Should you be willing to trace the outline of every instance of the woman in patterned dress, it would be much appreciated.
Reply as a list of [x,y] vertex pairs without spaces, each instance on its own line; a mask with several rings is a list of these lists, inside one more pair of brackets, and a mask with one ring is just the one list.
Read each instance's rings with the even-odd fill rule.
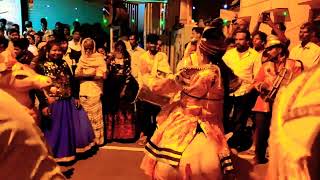
[[106,113],[105,118],[107,141],[120,140],[134,140],[136,135],[135,128],[135,120],[136,118],[134,101],[136,97],[138,90],[138,84],[134,77],[132,76],[131,71],[131,59],[124,42],[120,40],[115,45],[115,52],[109,56],[108,61],[108,67],[109,73],[105,83],[105,89],[104,93],[105,97],[105,109]]
[[75,156],[77,152],[81,153],[90,149],[94,144],[94,134],[86,113],[82,110],[79,110],[79,89],[76,84],[67,63],[62,58],[62,52],[60,47],[60,43],[54,41],[47,44],[44,50],[45,54],[40,56],[39,63],[36,68],[36,69],[39,74],[49,76],[53,81],[52,85],[45,89],[45,91],[49,105],[48,111],[45,115],[49,116],[44,123],[43,130],[44,135],[50,147],[57,162],[69,162],[75,160]]

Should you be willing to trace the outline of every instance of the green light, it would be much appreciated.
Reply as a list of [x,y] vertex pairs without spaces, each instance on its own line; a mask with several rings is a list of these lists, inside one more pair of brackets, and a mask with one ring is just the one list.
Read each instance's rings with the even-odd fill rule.
[[103,23],[106,24],[108,23],[108,20],[107,19],[103,19]]
[[78,22],[80,20],[77,18],[74,20]]
[[160,23],[160,25],[164,25],[164,20],[161,20]]
[[223,24],[227,24],[228,22],[227,18],[226,20],[225,18],[223,21]]
[[131,22],[134,23],[135,23],[135,19],[132,19]]
[[288,16],[288,12],[286,11],[284,11],[283,14],[284,16]]

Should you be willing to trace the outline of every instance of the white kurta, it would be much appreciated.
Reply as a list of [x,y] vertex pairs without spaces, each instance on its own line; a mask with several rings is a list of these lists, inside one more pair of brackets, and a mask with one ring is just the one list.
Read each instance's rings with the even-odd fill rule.
[[311,42],[310,42],[303,47],[300,44],[292,48],[290,52],[289,58],[292,59],[297,60],[301,60],[303,64],[305,69],[309,69],[319,63],[320,59],[320,47],[315,44]]

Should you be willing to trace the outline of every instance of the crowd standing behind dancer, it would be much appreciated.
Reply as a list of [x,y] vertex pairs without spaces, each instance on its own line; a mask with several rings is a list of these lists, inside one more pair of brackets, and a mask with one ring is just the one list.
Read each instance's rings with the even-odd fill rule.
[[[97,49],[100,48],[99,52],[104,53],[105,47],[105,42],[96,25],[93,26],[89,25],[86,30],[92,28],[93,36],[88,32],[83,32],[82,28],[78,22],[74,22],[72,32],[72,40],[70,34],[70,29],[65,25],[60,22],[56,23],[56,27],[53,31],[48,29],[48,24],[47,19],[43,18],[40,20],[42,28],[38,33],[34,33],[32,26],[32,22],[26,22],[25,24],[27,28],[25,31],[25,37],[29,39],[29,47],[35,56],[36,52],[34,47],[30,48],[33,43],[36,45],[40,52],[47,52],[46,57],[55,54],[55,56],[60,56],[57,49],[53,50],[55,52],[51,52],[47,48],[54,39],[60,39],[60,47],[64,55],[63,59],[69,63],[71,77],[72,75],[72,71],[74,71],[81,55],[81,43],[82,39],[86,38],[88,34],[97,42],[99,41]],[[137,46],[136,37],[132,36],[129,36],[129,41],[131,45],[129,52],[131,55],[131,67],[127,63],[126,66],[132,68],[131,72],[126,70],[128,76],[131,81],[129,82],[134,82],[134,79],[140,83],[139,77],[149,77],[142,82],[141,87],[144,84],[150,87],[154,85],[150,79],[157,77],[165,78],[167,74],[171,75],[170,67],[168,64],[168,58],[164,53],[160,53],[161,50],[159,38],[155,38],[152,42],[147,37],[148,51],[147,53]],[[301,25],[299,36],[301,43],[294,47],[290,52],[290,58],[301,61],[306,70],[311,69],[319,63],[319,33],[320,35],[319,17],[312,22]],[[19,26],[16,24],[6,26],[6,19],[0,19],[0,53],[4,55],[5,58],[8,58],[11,52],[15,50],[15,54],[18,60],[27,64],[29,64],[31,58],[26,54],[31,54],[26,49],[27,46],[22,42],[21,37],[19,30]],[[138,126],[142,126],[143,133],[140,134],[141,138],[138,142],[140,144],[146,144],[146,135],[150,138],[156,126],[156,117],[161,107],[151,103],[149,107],[154,106],[149,110],[147,105],[144,106],[145,101],[138,96],[137,107],[136,111],[134,104],[130,104],[130,112],[125,115],[135,115],[135,112],[138,111],[138,119],[142,120]],[[263,62],[262,56],[264,51],[264,45],[266,45],[265,36],[262,32],[258,32],[261,23],[265,23],[272,29],[271,34],[275,35],[281,43],[288,47],[290,43],[290,41],[285,35],[286,28],[284,23],[275,23],[268,17],[266,21],[262,21],[262,15],[258,20],[257,25],[252,34],[254,49],[260,52],[258,59],[258,61]],[[230,43],[230,53],[234,45],[239,46],[232,51],[237,51],[248,44],[250,44],[249,39],[246,32],[245,38],[237,36],[238,32],[248,30],[249,24],[245,19],[237,18],[232,25],[233,26],[231,34],[227,34]],[[261,118],[257,117],[254,122],[256,123],[257,128],[257,137],[256,146],[257,144],[256,154],[260,159],[264,159],[266,156],[265,150],[266,150],[268,135],[267,128],[271,118]],[[119,127],[123,127],[121,132],[129,132],[131,137],[140,131],[134,132],[138,129],[134,125],[136,119],[136,115],[134,120],[127,121],[122,119],[124,121],[113,121],[114,125],[117,123],[123,123],[124,126],[111,127],[113,132]],[[178,70],[182,69],[191,65],[198,65],[198,58],[202,59],[202,57],[197,57],[200,53],[194,53],[194,49],[199,45],[200,40],[198,38],[197,45],[192,46],[186,54],[192,52],[191,56],[185,55],[191,63],[189,62],[178,68]],[[44,120],[46,119],[45,116],[52,116],[52,110],[56,109],[54,104],[59,104],[56,102],[49,106],[46,104],[39,107]],[[64,131],[74,131],[79,135],[78,131],[91,131],[91,133],[84,133],[89,139],[93,139],[91,128],[91,127],[86,118],[84,127],[88,130],[83,130],[82,128],[74,127]],[[234,66],[235,63],[229,63],[225,62],[244,82],[240,88],[241,90],[247,84],[246,77],[242,77],[237,70],[245,66]],[[267,81],[271,83],[274,77],[269,79],[269,74],[267,75],[263,74],[252,78],[254,83],[259,83]],[[134,99],[135,89],[132,93],[127,90],[127,92],[119,91],[118,92],[122,99],[126,99],[126,93],[130,94],[130,100],[125,102],[130,102]],[[249,110],[251,105],[243,102],[244,103],[239,103],[239,111],[250,112]],[[39,57],[37,57],[31,61],[30,66],[35,67],[38,63],[43,64],[42,59],[39,63]],[[75,120],[80,118],[79,113],[83,113],[83,117],[87,116],[83,110],[76,109],[77,113],[74,113]],[[244,142],[240,141],[236,146],[232,142],[230,145],[243,150],[247,148],[242,147]],[[77,139],[76,141],[77,147],[83,147],[89,144],[88,142],[78,143],[82,140]],[[233,128],[239,124],[231,122],[229,125],[224,125],[228,133],[230,126]],[[267,45],[266,53],[276,52],[277,48],[273,47],[271,48]],[[58,149],[67,149],[69,150],[74,148],[68,148],[62,147],[58,148],[54,147],[53,150],[56,157]],[[61,40],[60,33],[66,38],[70,38],[69,48],[66,40]],[[260,70],[263,71],[264,68],[270,69],[267,65],[271,61],[267,61]],[[270,111],[265,111],[260,109],[257,113],[261,113],[270,115]],[[243,122],[241,126],[243,129],[247,118],[242,118]],[[114,64],[122,64],[119,57]],[[280,59],[283,60],[284,55],[280,58],[271,63],[277,63]],[[257,88],[260,94],[260,95],[269,91],[269,89],[265,92],[261,92],[261,89]],[[243,100],[243,98],[231,97],[232,99]],[[58,133],[54,133],[53,137],[59,138]],[[11,42],[7,43],[4,38],[9,38]],[[228,101],[226,100],[225,105],[233,105]],[[287,59],[285,64],[292,64],[287,62],[293,62]],[[237,91],[230,95],[237,96]],[[198,33],[196,36],[200,38],[202,34]],[[67,87],[63,90],[69,91],[71,89]],[[231,111],[233,115],[238,113],[234,111]],[[248,69],[244,69],[244,71],[251,70],[247,65]],[[129,86],[126,80],[125,86],[129,87]],[[38,97],[40,102],[45,102]],[[121,74],[117,70],[115,74]],[[58,101],[65,99],[60,97]],[[229,92],[225,92],[225,98],[228,93]],[[43,121],[44,124],[49,122],[47,121]],[[48,144],[52,145],[51,140]],[[242,112],[237,114],[241,116]],[[106,110],[109,108],[102,107]],[[64,144],[69,147],[68,143]],[[219,22],[223,22],[221,18]],[[82,62],[78,64],[82,66]],[[61,78],[64,80],[69,78]],[[54,87],[52,91],[56,91]],[[48,132],[44,133],[48,136]],[[267,38],[272,40],[272,37]],[[259,98],[256,103],[258,104]],[[279,65],[280,68],[283,65]],[[81,95],[87,95],[86,93]],[[229,115],[226,112],[225,115]],[[52,98],[47,99],[52,100]],[[88,112],[91,111],[87,109]]]

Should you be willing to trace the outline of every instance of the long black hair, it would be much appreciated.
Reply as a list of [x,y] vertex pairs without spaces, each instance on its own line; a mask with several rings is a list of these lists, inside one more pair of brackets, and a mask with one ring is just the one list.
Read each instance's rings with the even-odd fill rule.
[[128,52],[125,44],[124,41],[120,40],[116,42],[114,48],[115,46],[115,51],[116,49],[123,54],[125,60],[126,59],[127,59],[131,61],[131,58],[129,52]]

